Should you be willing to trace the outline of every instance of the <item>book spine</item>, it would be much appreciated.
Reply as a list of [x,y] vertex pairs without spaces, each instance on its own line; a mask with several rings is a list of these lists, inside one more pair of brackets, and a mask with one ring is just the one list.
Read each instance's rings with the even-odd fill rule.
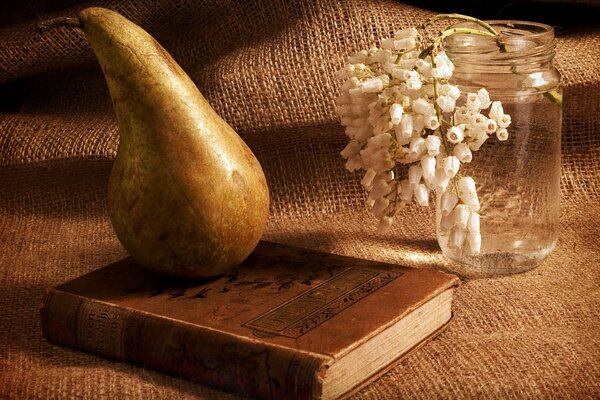
[[150,314],[138,312],[108,304],[87,299],[54,289],[46,296],[41,312],[42,332],[49,341],[104,357],[142,366],[197,381],[206,385],[259,398],[270,399],[308,399],[321,398],[321,378],[330,360],[326,357],[270,345],[258,339],[254,340],[191,324]]

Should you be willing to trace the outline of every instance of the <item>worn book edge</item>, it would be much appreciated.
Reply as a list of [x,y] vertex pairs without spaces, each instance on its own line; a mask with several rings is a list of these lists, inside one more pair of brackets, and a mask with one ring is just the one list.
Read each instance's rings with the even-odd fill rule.
[[[336,361],[333,357],[294,348],[293,349],[217,330],[209,327],[197,325],[138,310],[88,298],[53,288],[44,298],[44,305],[41,310],[43,334],[49,341],[108,358],[138,365],[143,365],[159,371],[183,377],[226,390],[239,392],[239,388],[225,386],[220,382],[212,381],[195,373],[186,373],[174,365],[149,362],[144,359],[144,351],[133,354],[117,354],[99,349],[97,343],[87,344],[80,339],[78,321],[73,321],[73,315],[65,317],[69,322],[70,337],[55,337],[56,333],[49,331],[48,314],[51,309],[56,319],[56,312],[79,314],[83,306],[104,308],[127,323],[131,318],[144,319],[143,324],[167,325],[170,330],[177,330],[198,336],[202,333],[225,342],[236,343],[253,348],[265,348],[289,361],[289,365],[295,364],[296,368],[289,368],[298,375],[290,377],[289,382],[297,382],[286,390],[286,398],[320,398],[323,394],[323,380],[328,370]],[[413,344],[408,349],[348,390],[344,390],[341,396],[345,398],[356,392],[386,372],[398,362],[444,329],[452,319],[450,317],[443,325]],[[393,322],[382,328],[383,332],[421,308],[418,306],[401,315]],[[104,337],[104,342],[128,340],[121,337]],[[420,306],[439,297],[441,292],[423,300]],[[133,333],[126,330],[114,330],[114,335],[125,335]],[[61,300],[59,311],[52,307],[52,300]],[[271,393],[243,393],[265,397],[271,397]],[[442,292],[453,291],[454,285]],[[65,307],[65,300],[72,305]]]
[[[334,373],[331,378],[345,376],[344,385],[340,385],[341,381],[337,382],[330,380],[323,391],[323,399],[336,399],[348,392],[355,392],[372,380],[370,376],[359,374],[352,379],[352,374],[357,374],[353,366],[362,364],[371,365],[371,375],[381,376],[380,371],[388,369],[407,353],[439,331],[440,326],[445,326],[452,318],[451,306],[454,288],[453,286],[434,295],[395,319],[381,329],[371,335],[369,340],[364,341],[350,352],[341,357],[330,365],[328,373]],[[388,349],[391,343],[396,350],[400,345],[402,350],[394,357],[392,352],[373,351],[373,349]],[[347,382],[354,382],[349,388]]]

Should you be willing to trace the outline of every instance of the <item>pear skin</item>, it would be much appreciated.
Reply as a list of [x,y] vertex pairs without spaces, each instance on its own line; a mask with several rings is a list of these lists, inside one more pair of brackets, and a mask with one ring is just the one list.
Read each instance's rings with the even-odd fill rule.
[[135,260],[150,270],[181,277],[201,278],[219,275],[243,261],[255,247],[260,239],[268,217],[269,195],[267,183],[261,166],[251,151],[238,135],[211,107],[188,76],[165,50],[145,31],[116,12],[100,8],[87,8],[78,13],[79,23],[96,55],[107,81],[118,122],[120,142],[108,186],[108,202],[110,218],[118,239]]

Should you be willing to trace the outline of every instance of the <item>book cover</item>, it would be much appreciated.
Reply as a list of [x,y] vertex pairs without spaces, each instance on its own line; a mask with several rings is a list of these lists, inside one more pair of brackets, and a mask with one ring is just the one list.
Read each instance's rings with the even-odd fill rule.
[[451,319],[452,288],[458,284],[458,277],[433,270],[409,268],[265,242],[261,242],[248,259],[227,274],[208,280],[190,280],[166,277],[148,272],[128,258],[53,288],[46,296],[41,312],[43,334],[50,341],[105,357],[135,364],[191,379],[207,385],[260,398],[289,399],[336,398],[359,388],[412,348],[434,334]]

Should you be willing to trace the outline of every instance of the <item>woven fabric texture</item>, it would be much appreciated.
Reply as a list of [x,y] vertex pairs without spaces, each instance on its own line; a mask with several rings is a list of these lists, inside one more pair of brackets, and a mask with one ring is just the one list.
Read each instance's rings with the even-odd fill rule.
[[[93,55],[80,30],[63,27],[41,34],[35,28],[42,19],[71,15],[91,4],[117,10],[149,31],[189,73],[216,111],[241,134],[263,165],[271,189],[272,205],[265,239],[344,254],[427,268],[448,268],[435,239],[433,210],[408,207],[388,234],[376,235],[376,223],[365,211],[358,176],[345,172],[339,152],[347,141],[334,113],[333,100],[337,92],[334,74],[347,54],[433,14],[426,10],[393,1],[212,0],[98,1],[81,4],[76,0],[14,2],[0,8],[0,226],[0,397],[14,399],[57,399],[240,398],[192,382],[48,344],[41,336],[38,311],[43,294],[51,287],[126,256],[110,226],[106,206],[107,181],[118,142],[118,132],[106,85]],[[465,281],[455,294],[455,320],[444,333],[394,367],[391,371],[354,396],[367,399],[398,398],[600,398],[600,139],[600,29],[584,26],[565,31],[559,39],[556,59],[563,76],[565,99],[563,134],[562,227],[558,248],[537,268],[521,275]]]

